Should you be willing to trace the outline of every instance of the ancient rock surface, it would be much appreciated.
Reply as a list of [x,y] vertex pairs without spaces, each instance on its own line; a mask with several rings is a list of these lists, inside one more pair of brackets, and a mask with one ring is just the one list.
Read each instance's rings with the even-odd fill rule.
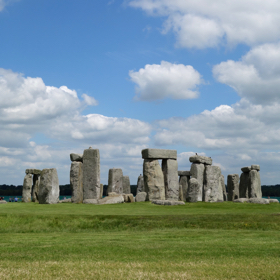
[[100,196],[100,159],[99,150],[90,148],[89,149],[85,149],[83,155],[83,199],[98,199]]
[[252,198],[248,199],[249,204],[250,203],[261,204],[269,204],[269,200],[268,199],[260,198]]
[[251,170],[255,170],[260,171],[260,166],[258,165],[251,165]]
[[29,174],[29,173],[25,175],[23,183],[22,196],[22,202],[31,202],[31,193],[33,180],[32,175],[33,174]]
[[40,175],[35,174],[34,176],[33,174],[33,178],[32,193],[32,202],[38,202],[39,185],[40,183]]
[[103,184],[100,184],[100,197],[98,198],[102,199],[103,197],[103,186],[104,188]]
[[144,178],[141,174],[138,178],[137,183],[137,190],[136,194],[138,194],[140,192],[144,192]]
[[4,204],[8,202],[5,200],[0,200],[0,204]]
[[142,152],[142,158],[145,159],[177,159],[177,150],[173,150],[159,149],[143,149]]
[[269,201],[269,203],[279,203],[278,199],[268,199]]
[[71,203],[72,202],[71,198],[66,199],[60,200],[59,199],[59,203]]
[[237,174],[229,174],[227,178],[227,182],[228,196],[228,201],[232,201],[239,198],[239,175]]
[[251,167],[244,167],[240,169],[242,170],[241,171],[245,173],[249,173],[251,171]]
[[178,171],[178,176],[191,176],[191,172],[189,171]]
[[222,187],[223,195],[223,201],[228,201],[227,189],[226,191],[224,176],[222,175],[221,174],[220,181]]
[[240,177],[239,188],[239,198],[249,198],[249,183],[250,185],[249,173],[246,172],[246,173],[243,172]]
[[179,185],[180,192],[179,192],[181,196],[180,201],[186,201],[186,198],[189,184],[190,176],[180,176]]
[[73,163],[73,161],[83,162],[83,155],[82,154],[72,153],[70,155],[70,159]]
[[191,166],[191,170],[190,170],[192,178],[198,179],[196,180],[198,181],[200,188],[200,196],[199,196],[197,201],[202,201],[203,184],[204,182],[204,172],[205,168],[204,164],[194,163]]
[[108,196],[116,196],[119,195],[115,192],[110,192],[109,191]]
[[159,205],[166,205],[170,206],[177,205],[184,205],[186,204],[182,201],[166,200],[152,200],[151,203]]
[[118,168],[112,168],[114,169],[109,169],[108,180],[108,190],[107,188],[108,193],[110,192],[114,192],[118,194],[122,194],[123,192],[123,174],[122,169]]
[[138,192],[135,198],[135,202],[142,202],[146,201],[147,193],[145,192]]
[[122,180],[123,192],[123,193],[128,194],[130,194],[131,193],[130,182],[129,176],[123,176]]
[[124,199],[122,195],[118,195],[116,196],[108,196],[104,198],[99,200],[99,204],[111,204],[124,203]]
[[123,194],[124,202],[129,203],[135,202],[133,195],[134,194]]
[[260,175],[258,171],[256,170],[251,170],[249,174],[249,183],[250,181],[249,190],[249,197],[252,198],[262,198],[261,184]]
[[212,165],[212,159],[209,157],[202,156],[196,155],[195,156],[191,156],[189,159],[190,162],[195,163],[203,164],[208,165]]
[[187,193],[186,201],[189,202],[194,202],[201,201],[202,194],[201,192],[201,188],[200,184],[196,178],[191,178],[189,182],[189,185]]
[[98,200],[96,199],[86,199],[82,201],[84,202],[82,203],[87,204],[99,204]]
[[221,170],[219,166],[215,166],[207,165],[205,167],[204,189],[204,197],[203,201],[208,202],[214,202],[219,201],[217,200],[223,201],[223,192],[220,179],[221,175]]
[[82,203],[83,201],[83,164],[82,162],[74,161],[71,163],[70,174],[70,185],[72,192],[71,201],[74,203]]
[[179,199],[179,191],[178,172],[178,165],[177,160],[169,159],[163,159],[162,162],[162,170],[164,175],[165,193],[165,199],[168,200],[173,200],[178,201]]
[[37,169],[26,169],[25,173],[28,174],[36,175],[40,175],[41,174],[41,170]]
[[59,199],[59,182],[57,172],[58,171],[54,168],[50,169],[43,169],[41,174],[40,181],[38,198],[40,204],[53,204],[58,203]]
[[241,198],[233,200],[233,202],[240,203],[248,202],[248,198]]
[[147,194],[147,200],[165,200],[165,193],[164,176],[161,168],[159,164],[158,160],[153,160],[145,159],[143,164],[144,184],[145,191]]

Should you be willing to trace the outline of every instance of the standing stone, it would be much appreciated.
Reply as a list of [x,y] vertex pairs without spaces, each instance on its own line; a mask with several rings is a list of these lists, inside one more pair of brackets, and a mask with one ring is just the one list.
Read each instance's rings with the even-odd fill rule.
[[184,201],[186,201],[186,198],[189,185],[190,176],[180,176],[179,185],[179,189],[180,189],[182,193],[181,192],[182,199],[179,200]]
[[258,171],[254,169],[255,170],[251,170],[249,174],[249,179],[250,183],[249,188],[249,197],[252,198],[262,198],[261,184],[260,175]]
[[70,184],[72,192],[72,196],[71,199],[72,203],[82,203],[83,201],[83,164],[82,162],[74,161],[71,163],[70,176]]
[[224,177],[225,176],[221,175],[220,180],[222,188],[223,194],[223,201],[228,201],[228,197],[225,185],[225,182]]
[[141,174],[138,178],[137,183],[137,190],[136,194],[141,193],[139,192],[144,192],[144,178]]
[[197,180],[200,186],[200,191],[201,197],[198,197],[198,201],[202,201],[203,188],[204,178],[204,172],[205,168],[204,164],[194,163],[193,163],[190,170],[192,178],[198,179]]
[[32,195],[32,202],[38,202],[39,185],[40,181],[40,175],[34,174],[33,177]]
[[135,202],[145,202],[146,201],[147,193],[145,192],[141,192],[137,193],[137,194],[135,198]]
[[129,194],[131,193],[130,182],[129,176],[123,176],[122,181],[123,189],[123,193],[125,194]]
[[31,202],[31,198],[32,182],[32,174],[26,174],[24,178],[23,184],[22,195],[22,202]]
[[41,174],[40,181],[38,198],[40,204],[53,204],[58,203],[59,199],[59,182],[57,172],[58,171],[54,168],[50,169],[43,169]]
[[206,165],[205,168],[205,174],[204,193],[204,201],[207,202],[212,202],[223,201],[223,192],[220,179],[221,175],[221,171],[220,167],[216,166]]
[[228,175],[227,179],[228,197],[228,201],[234,201],[235,199],[239,199],[239,175],[237,174],[232,174]]
[[89,149],[85,149],[83,155],[83,198],[86,199],[98,199],[100,196],[100,159],[99,150],[97,149],[93,149],[90,147]]
[[123,192],[123,174],[122,169],[116,168],[112,168],[114,169],[109,169],[108,182],[108,187],[107,192],[114,192],[117,194],[122,194]]
[[165,195],[164,176],[162,170],[159,164],[158,160],[153,160],[145,159],[143,165],[144,183],[145,191],[147,194],[147,198],[145,198],[149,201],[154,200],[165,200]]
[[186,201],[184,199],[182,185],[179,184],[179,201]]
[[201,192],[201,188],[200,184],[196,178],[191,178],[189,182],[189,186],[186,199],[187,202],[193,202],[202,201],[200,200],[202,196]]
[[166,200],[173,200],[178,201],[179,199],[179,191],[178,172],[178,165],[177,160],[171,159],[163,159],[162,162],[162,169],[164,176],[165,192],[165,196]]
[[247,172],[245,173],[243,172],[240,177],[239,190],[239,198],[249,198],[249,183],[250,185],[249,173]]
[[98,198],[102,199],[103,197],[103,184],[100,184],[100,197]]

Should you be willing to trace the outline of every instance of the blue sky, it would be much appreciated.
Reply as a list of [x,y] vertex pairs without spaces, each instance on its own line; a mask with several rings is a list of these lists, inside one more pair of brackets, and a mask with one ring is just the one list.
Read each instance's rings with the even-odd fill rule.
[[189,156],[196,152],[212,157],[215,164],[220,166],[225,177],[229,174],[241,173],[240,167],[260,163],[262,184],[279,184],[280,144],[279,113],[280,105],[279,87],[280,83],[280,31],[277,27],[280,22],[280,4],[276,1],[242,0],[233,1],[225,0],[201,1],[135,0],[96,1],[52,0],[0,0],[0,119],[1,123],[0,156],[0,167],[1,183],[12,184],[22,184],[25,168],[57,168],[61,185],[69,182],[70,152],[80,153],[90,146],[100,149],[101,161],[101,182],[107,184],[108,168],[119,167],[131,178],[131,184],[135,184],[138,176],[142,171],[141,149],[148,147],[174,149],[178,151],[179,169],[186,170],[190,168]]

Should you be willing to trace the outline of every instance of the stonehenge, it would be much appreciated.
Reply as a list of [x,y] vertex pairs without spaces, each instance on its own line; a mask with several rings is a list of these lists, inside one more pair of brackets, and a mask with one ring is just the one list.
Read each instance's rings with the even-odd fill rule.
[[39,185],[40,181],[41,170],[37,169],[26,169],[25,171],[26,175],[24,178],[22,196],[22,201],[25,202],[38,202]]
[[130,181],[129,176],[123,176],[122,180],[123,188],[123,193],[126,194],[131,194]]
[[239,175],[237,174],[229,174],[227,178],[228,197],[228,201],[232,201],[239,198]]
[[186,201],[187,193],[189,185],[189,183],[191,175],[190,171],[178,171],[179,181],[179,200],[182,201]]
[[144,192],[144,177],[140,174],[137,181],[137,190],[136,194],[141,193],[139,192]]

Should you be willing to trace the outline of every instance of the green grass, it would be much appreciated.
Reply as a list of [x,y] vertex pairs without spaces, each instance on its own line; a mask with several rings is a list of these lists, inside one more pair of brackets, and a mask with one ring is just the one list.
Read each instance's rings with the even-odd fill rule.
[[0,279],[280,279],[280,204],[263,205],[228,203],[197,203],[180,206],[161,206],[143,203],[112,205],[80,205],[67,204],[47,205],[16,203],[0,204]]

